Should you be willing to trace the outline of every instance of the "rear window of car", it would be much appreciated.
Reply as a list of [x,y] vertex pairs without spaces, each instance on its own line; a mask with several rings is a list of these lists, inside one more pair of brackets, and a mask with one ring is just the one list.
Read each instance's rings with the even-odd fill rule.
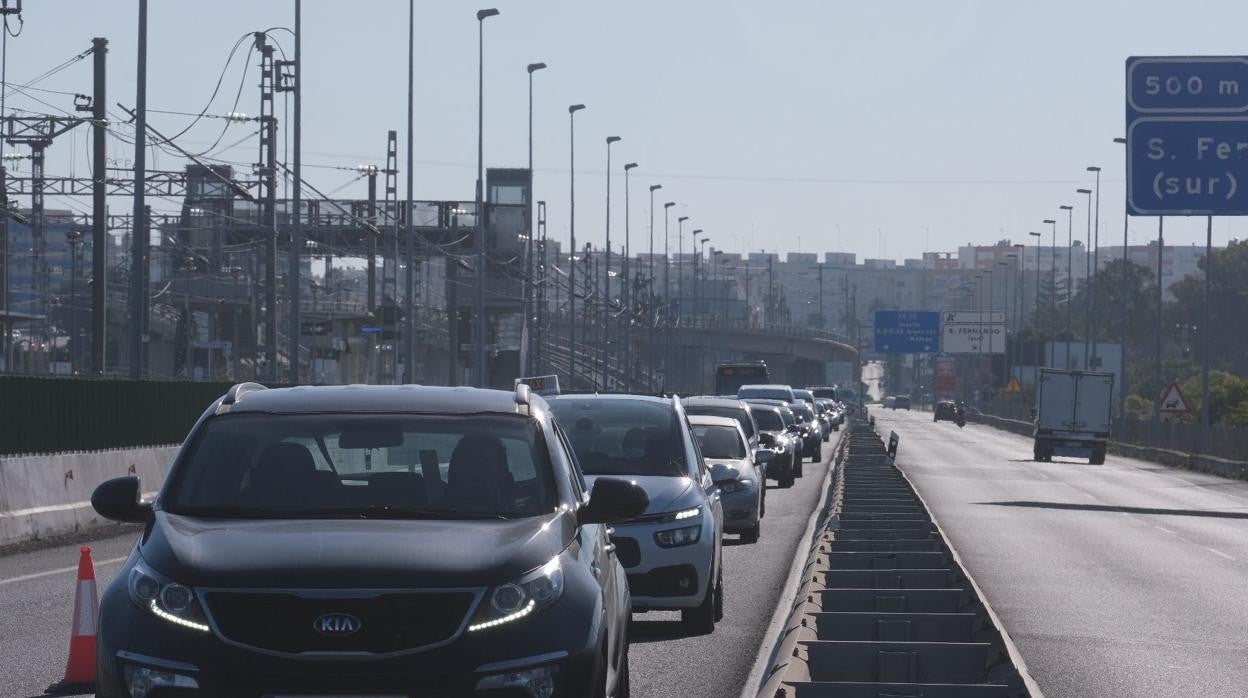
[[745,457],[745,446],[737,429],[720,425],[706,425],[694,424],[691,429],[698,442],[704,458],[711,459],[741,459]]
[[742,408],[724,407],[692,404],[685,406],[686,414],[691,415],[699,415],[725,417],[735,419],[741,426],[747,438],[752,438],[755,434],[755,423],[747,409]]
[[669,403],[634,399],[582,398],[563,396],[549,400],[550,410],[561,423],[585,475],[635,475],[686,476],[689,472],[685,454],[682,426],[675,409]]
[[753,412],[754,418],[760,430],[776,432],[784,430],[784,424],[779,414],[773,410],[758,409]]

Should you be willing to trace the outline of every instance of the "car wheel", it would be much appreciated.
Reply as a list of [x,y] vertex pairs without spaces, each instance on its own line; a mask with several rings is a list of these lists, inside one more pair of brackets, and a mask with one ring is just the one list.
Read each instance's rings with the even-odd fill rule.
[[803,477],[803,469],[802,464],[804,459],[800,457],[796,459],[796,463],[794,467],[794,477]]
[[784,488],[790,488],[794,486],[795,482],[795,476],[790,472],[779,479],[780,485]]
[[765,516],[766,508],[765,504],[766,496],[766,488],[764,484],[760,497],[760,519]]
[[630,698],[631,694],[631,685],[629,663],[628,649],[626,646],[622,665],[618,674],[615,698]]
[[681,622],[687,631],[694,634],[711,634],[714,630],[716,619],[716,609],[717,583],[711,583],[708,587],[703,600],[697,607],[690,609],[681,609]]
[[722,621],[724,613],[724,589],[722,577],[722,561],[721,567],[717,575],[714,598],[714,618],[716,622]]
[[761,535],[761,519],[750,529],[742,533],[741,538],[742,542],[747,543],[757,543]]
[[812,460],[813,463],[818,463],[822,461],[822,446],[821,444],[816,447]]

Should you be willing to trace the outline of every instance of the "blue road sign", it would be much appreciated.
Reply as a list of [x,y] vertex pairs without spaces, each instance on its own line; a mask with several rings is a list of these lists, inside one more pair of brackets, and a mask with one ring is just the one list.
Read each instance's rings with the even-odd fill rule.
[[875,352],[880,353],[934,353],[939,351],[940,343],[940,313],[924,311],[876,311],[874,315],[874,334]]
[[1248,215],[1248,56],[1181,57],[1130,57],[1126,64],[1127,212],[1133,215]]

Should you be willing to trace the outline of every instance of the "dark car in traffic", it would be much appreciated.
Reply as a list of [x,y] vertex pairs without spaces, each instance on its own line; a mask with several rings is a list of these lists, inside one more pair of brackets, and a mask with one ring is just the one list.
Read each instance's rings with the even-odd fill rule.
[[631,601],[625,573],[609,540],[608,524],[638,515],[649,503],[643,491],[625,480],[601,477],[589,492],[545,402],[524,386],[508,391],[402,386],[302,387],[270,390],[242,383],[211,405],[187,437],[158,496],[150,504],[140,500],[141,484],[133,477],[110,480],[97,487],[91,503],[105,518],[144,524],[142,535],[100,601],[97,653],[98,697],[146,696],[418,695],[422,696],[613,695],[628,693],[628,635]]
[[936,403],[934,409],[933,422],[946,421],[958,421],[958,407],[953,401],[943,400]]

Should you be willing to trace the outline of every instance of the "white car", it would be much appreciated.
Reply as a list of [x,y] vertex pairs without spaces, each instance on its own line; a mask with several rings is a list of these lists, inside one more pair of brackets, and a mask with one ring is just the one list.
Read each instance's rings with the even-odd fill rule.
[[597,476],[625,478],[645,489],[651,504],[640,517],[613,525],[612,543],[627,575],[634,611],[681,610],[683,624],[693,633],[711,633],[723,614],[722,539],[724,516],[719,485],[739,478],[736,469],[720,464],[710,466],[701,458],[680,399],[618,394],[570,394],[549,398],[550,409],[570,444],[590,489]]
[[728,533],[739,533],[743,541],[749,543],[757,542],[761,534],[761,520],[765,514],[766,465],[776,454],[767,448],[751,452],[744,433],[736,419],[723,417],[692,415],[689,418],[693,433],[700,446],[704,462],[711,468],[721,464],[736,469],[739,475],[736,479],[719,483],[724,513],[724,530]]

